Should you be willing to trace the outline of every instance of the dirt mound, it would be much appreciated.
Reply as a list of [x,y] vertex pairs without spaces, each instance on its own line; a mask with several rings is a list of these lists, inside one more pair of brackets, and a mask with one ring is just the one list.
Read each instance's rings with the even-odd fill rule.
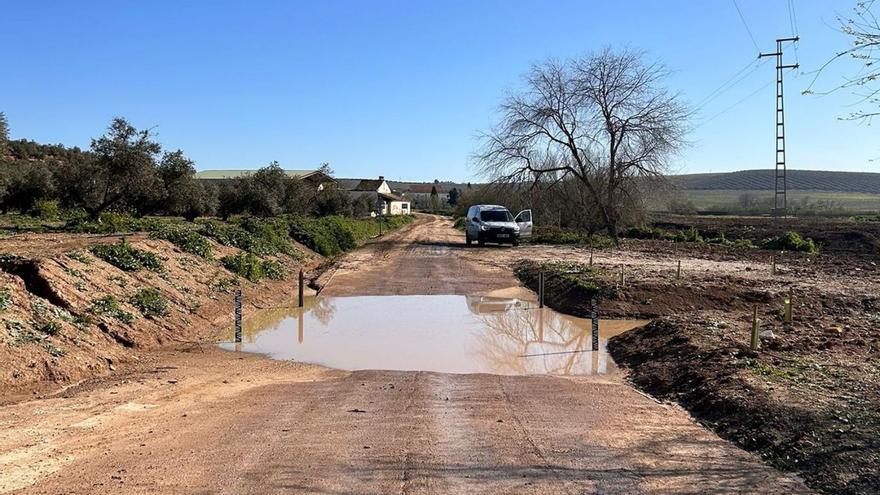
[[867,347],[856,343],[861,339],[837,338],[835,344],[823,352],[808,352],[821,347],[794,329],[776,332],[775,342],[766,342],[769,349],[758,353],[751,352],[744,344],[739,325],[719,325],[725,315],[719,314],[712,318],[664,319],[613,339],[608,347],[617,362],[631,370],[630,378],[639,387],[655,396],[679,402],[720,435],[752,451],[780,469],[800,473],[811,485],[829,493],[873,494],[880,492],[880,416],[876,413],[880,407],[880,382],[872,365],[865,365]]
[[[234,276],[217,261],[222,255],[238,253],[237,249],[211,243],[215,257],[210,260],[182,251],[167,241],[138,237],[130,242],[134,248],[153,254],[161,261],[161,270],[124,271],[93,255],[86,247],[96,243],[90,237],[73,235],[51,236],[55,242],[63,236],[62,246],[78,246],[62,252],[50,247],[56,243],[46,239],[45,256],[35,255],[31,248],[40,236],[30,235],[21,250],[16,249],[15,238],[4,240],[3,250],[30,254],[0,256],[0,360],[4,364],[0,385],[6,397],[31,390],[43,389],[111,372],[122,364],[138,360],[136,349],[214,340],[232,321],[232,293],[236,287],[243,289],[246,305],[261,306],[284,297],[295,297],[294,276],[288,282],[267,280],[256,284]],[[292,257],[282,256],[275,258],[291,275],[301,267]],[[137,299],[145,293],[150,299],[144,302]]]

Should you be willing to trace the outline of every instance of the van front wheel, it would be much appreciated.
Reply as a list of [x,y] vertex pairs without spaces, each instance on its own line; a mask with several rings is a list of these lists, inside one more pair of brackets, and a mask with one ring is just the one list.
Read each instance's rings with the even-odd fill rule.
[[470,236],[466,232],[466,237],[465,242],[466,240],[466,245],[469,246],[472,244],[472,240]]

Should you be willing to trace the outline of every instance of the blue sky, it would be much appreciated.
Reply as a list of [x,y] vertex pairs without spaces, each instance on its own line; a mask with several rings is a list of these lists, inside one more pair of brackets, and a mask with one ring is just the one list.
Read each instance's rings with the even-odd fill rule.
[[[666,84],[695,105],[755,58],[757,52],[731,0],[679,1],[479,1],[152,1],[62,2],[9,0],[3,3],[0,40],[6,54],[0,79],[0,108],[9,118],[12,137],[87,147],[114,116],[125,116],[139,127],[153,127],[165,148],[182,148],[200,168],[256,168],[276,159],[286,168],[313,168],[326,160],[341,177],[378,176],[414,180],[473,179],[470,156],[477,146],[476,135],[490,126],[503,94],[517,88],[530,63],[581,55],[608,45],[642,48],[673,71]],[[794,0],[801,42],[796,55],[803,68],[785,76],[789,168],[877,171],[871,160],[880,154],[875,127],[839,121],[856,97],[846,94],[821,97],[800,95],[818,66],[848,42],[835,28],[837,13],[846,13],[856,0]],[[675,160],[674,169],[682,173],[773,167],[774,70],[771,60],[702,108],[693,122],[692,145]],[[748,25],[763,51],[774,51],[776,37],[791,35],[788,0],[737,0]],[[846,66],[828,72],[821,87],[833,86]],[[795,50],[788,48],[787,61],[795,61]]]

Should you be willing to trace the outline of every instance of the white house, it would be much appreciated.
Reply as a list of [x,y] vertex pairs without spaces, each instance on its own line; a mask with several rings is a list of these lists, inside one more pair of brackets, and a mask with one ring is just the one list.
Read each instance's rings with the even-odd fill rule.
[[369,196],[374,195],[379,205],[384,203],[384,207],[381,213],[384,215],[405,215],[411,213],[411,202],[407,199],[394,194],[382,175],[377,179],[364,179],[359,181],[349,192],[353,199],[363,196]]

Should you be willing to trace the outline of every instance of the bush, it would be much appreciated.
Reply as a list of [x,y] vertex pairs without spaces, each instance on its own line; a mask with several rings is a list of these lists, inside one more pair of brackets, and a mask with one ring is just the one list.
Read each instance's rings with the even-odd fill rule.
[[262,261],[252,253],[239,253],[238,255],[232,256],[226,256],[221,259],[221,263],[230,271],[255,283],[265,277],[277,280],[283,279],[285,275],[283,268],[279,262],[270,260]]
[[56,320],[51,320],[46,322],[40,327],[40,331],[48,335],[54,336],[59,334],[61,330],[61,324]]
[[31,216],[46,220],[58,219],[61,215],[61,209],[57,200],[40,200],[35,203],[33,208],[28,212]]
[[788,231],[782,235],[767,239],[763,241],[761,246],[765,249],[778,250],[785,250],[812,253],[818,253],[819,249],[812,239],[808,238],[803,238],[799,233],[792,231]]
[[263,263],[263,270],[268,278],[275,280],[283,280],[285,276],[284,270],[282,266],[279,262],[271,260],[264,260]]
[[0,292],[0,313],[6,310],[12,301],[12,297],[10,292],[6,289],[2,289]]
[[90,310],[93,314],[100,315],[106,315],[112,317],[125,323],[130,323],[134,321],[134,316],[130,313],[122,309],[118,301],[113,295],[108,295],[93,301]]
[[282,253],[296,256],[297,252],[288,241],[288,227],[285,220],[278,218],[267,220],[252,218],[243,220],[239,224],[226,224],[216,221],[205,222],[201,229],[201,234],[212,238],[222,245],[233,247],[258,255],[272,255]]
[[156,288],[142,288],[130,299],[130,303],[138,309],[145,317],[156,317],[168,314],[168,302]]
[[210,260],[212,256],[211,244],[206,237],[193,230],[177,226],[172,226],[164,226],[150,235],[155,238],[167,240],[178,247],[185,251]]
[[154,271],[162,271],[162,265],[159,259],[152,253],[134,248],[124,238],[117,244],[93,246],[90,250],[94,255],[124,271],[137,271],[144,268]]
[[458,230],[463,231],[466,229],[466,218],[464,217],[458,217],[454,220],[453,227],[454,228]]
[[358,219],[336,216],[330,216],[318,218],[310,218],[298,216],[292,216],[288,218],[290,236],[311,249],[325,256],[333,256],[355,248],[363,242],[379,234],[380,227],[385,232],[397,229],[413,221],[414,217],[406,215],[397,215],[389,217]]
[[529,242],[539,244],[583,244],[588,245],[592,242],[592,245],[596,247],[606,247],[611,245],[612,241],[608,237],[600,235],[593,235],[591,240],[590,236],[582,232],[568,229],[563,229],[552,227],[539,227],[534,230]]

